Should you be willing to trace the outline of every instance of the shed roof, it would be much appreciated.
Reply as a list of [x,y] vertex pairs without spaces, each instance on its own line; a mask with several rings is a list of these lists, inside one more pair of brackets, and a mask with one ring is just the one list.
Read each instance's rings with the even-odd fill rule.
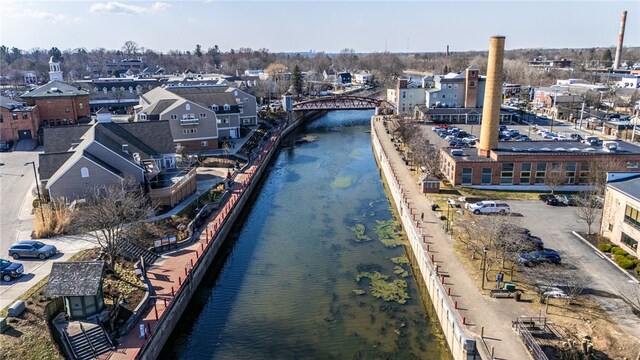
[[46,290],[46,295],[50,297],[71,296],[94,296],[100,294],[105,265],[103,261],[84,261],[82,262],[54,262],[52,268]]

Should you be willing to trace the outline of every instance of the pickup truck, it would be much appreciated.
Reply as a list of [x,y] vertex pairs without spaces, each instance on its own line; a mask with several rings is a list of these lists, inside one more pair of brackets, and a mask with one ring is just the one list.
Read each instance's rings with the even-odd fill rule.
[[494,201],[480,201],[476,203],[468,203],[464,206],[475,214],[488,214],[495,213],[505,215],[510,213],[510,208],[508,204],[502,203],[497,203]]

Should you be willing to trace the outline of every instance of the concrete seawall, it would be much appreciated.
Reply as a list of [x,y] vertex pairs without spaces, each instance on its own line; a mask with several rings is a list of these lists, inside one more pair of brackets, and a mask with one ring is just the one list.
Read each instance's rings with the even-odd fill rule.
[[455,309],[455,305],[449,296],[430,254],[425,240],[425,235],[418,227],[414,219],[405,194],[405,190],[401,187],[386,153],[385,152],[374,124],[376,117],[372,117],[371,126],[371,141],[375,159],[381,171],[381,175],[387,184],[391,195],[391,201],[400,216],[400,220],[409,240],[410,246],[426,288],[437,317],[441,325],[444,336],[454,359],[459,360],[476,359],[481,358],[476,349],[477,340],[476,335],[470,332],[463,324],[463,320]]

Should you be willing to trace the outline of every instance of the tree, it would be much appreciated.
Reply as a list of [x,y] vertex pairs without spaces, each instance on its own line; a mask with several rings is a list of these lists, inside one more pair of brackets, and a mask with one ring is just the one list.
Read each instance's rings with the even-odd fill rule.
[[221,54],[218,45],[214,45],[214,47],[208,49],[207,51],[207,55],[211,64],[213,64],[216,69],[220,68],[221,60]]
[[350,71],[355,70],[357,64],[358,58],[356,54],[354,49],[345,48],[341,50],[339,55],[336,58],[334,62],[334,69],[341,71]]
[[303,83],[302,74],[298,65],[295,65],[291,77],[291,85],[295,91],[295,95],[300,95],[302,92],[303,87]]
[[562,163],[552,163],[551,168],[545,173],[544,182],[551,190],[552,194],[554,194],[557,187],[564,184],[566,180],[566,175]]
[[136,179],[127,178],[120,184],[111,185],[105,188],[95,188],[87,198],[87,202],[75,212],[72,221],[72,226],[83,232],[88,232],[95,237],[102,250],[107,257],[110,265],[114,267],[119,249],[126,237],[128,228],[137,226],[147,218],[155,213],[155,208],[145,194]]
[[271,63],[273,64],[269,64],[265,70],[269,75],[269,77],[275,80],[278,80],[279,76],[284,73],[286,70],[286,66],[280,63]]
[[118,70],[117,69],[113,69],[111,74],[112,76],[112,77],[116,78],[120,77],[120,74]]
[[139,50],[139,46],[136,42],[129,40],[130,41],[126,41],[122,47],[122,51],[125,52],[128,57],[135,56]]
[[52,47],[48,52],[49,56],[54,57],[52,58],[56,61],[61,61],[62,59],[62,52],[56,47]]
[[194,55],[197,57],[202,57],[203,54],[201,49],[201,45],[197,44],[194,51]]
[[597,219],[599,212],[599,207],[597,198],[598,190],[586,190],[579,192],[575,199],[576,201],[576,216],[587,224],[588,230],[588,235],[591,235],[592,233],[591,229],[593,224]]
[[607,182],[607,172],[623,171],[627,168],[627,161],[609,157],[606,159],[593,160],[587,163],[583,163],[581,167],[586,166],[587,169],[581,168],[581,172],[589,171],[587,181],[590,186],[595,189],[597,193],[596,195],[603,195],[605,191]]
[[608,48],[606,48],[603,53],[602,58],[602,65],[606,67],[610,67],[612,64],[612,54],[610,49]]

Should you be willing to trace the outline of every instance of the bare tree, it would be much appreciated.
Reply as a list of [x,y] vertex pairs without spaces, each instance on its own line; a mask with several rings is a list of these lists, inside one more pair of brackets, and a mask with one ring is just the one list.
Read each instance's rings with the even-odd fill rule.
[[599,212],[599,207],[597,199],[597,190],[586,190],[579,193],[576,197],[576,216],[587,224],[588,230],[588,235],[593,234],[591,229],[593,224],[597,219]]
[[564,184],[566,180],[566,176],[565,171],[561,163],[552,163],[551,168],[545,173],[544,182],[551,190],[551,193],[554,194],[557,187]]
[[82,231],[91,233],[96,239],[108,259],[108,263],[113,267],[117,258],[119,247],[126,236],[127,228],[136,226],[147,218],[155,213],[155,209],[135,179],[127,178],[122,183],[109,186],[105,188],[95,188],[88,197],[86,204],[76,210],[71,225]]
[[126,41],[122,47],[122,51],[127,54],[128,57],[135,56],[137,53],[139,49],[139,45],[134,41],[128,40],[130,41]]
[[[607,172],[624,171],[627,166],[627,162],[624,160],[609,157],[606,159],[600,159],[591,161],[586,163],[588,172],[588,184],[598,192],[594,195],[603,195],[605,191],[607,182]],[[584,172],[584,169],[580,170]]]

